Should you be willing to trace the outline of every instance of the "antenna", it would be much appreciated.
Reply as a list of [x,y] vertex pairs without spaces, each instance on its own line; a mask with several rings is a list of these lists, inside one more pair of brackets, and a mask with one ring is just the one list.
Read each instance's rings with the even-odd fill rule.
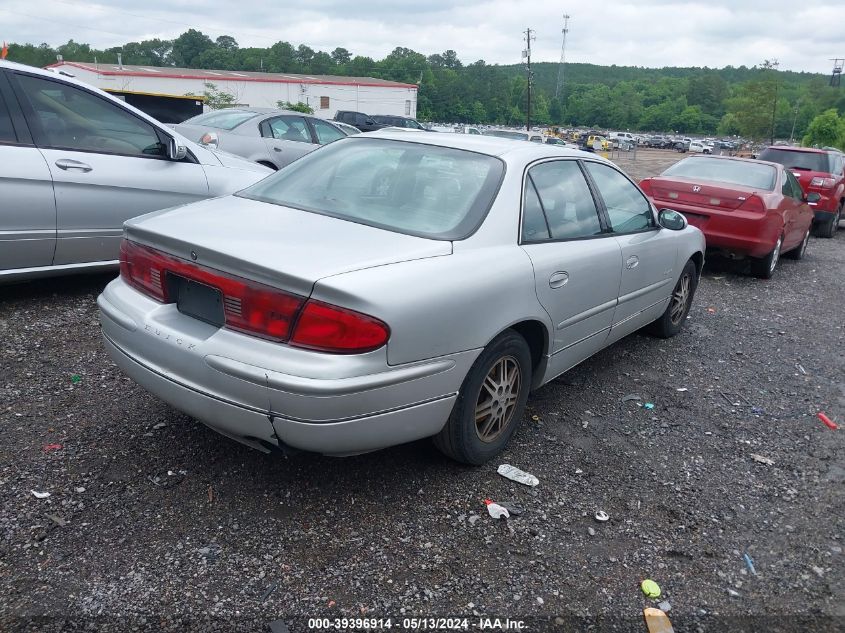
[[567,13],[563,15],[564,21],[564,26],[562,30],[562,43],[558,77],[555,94],[555,99],[559,98],[563,87],[564,78],[565,53],[568,28],[568,22],[570,17]]
[[841,58],[835,58],[830,60],[834,62],[833,68],[829,83],[830,87],[839,87],[841,84],[841,78],[843,70],[843,64],[845,64],[845,59]]

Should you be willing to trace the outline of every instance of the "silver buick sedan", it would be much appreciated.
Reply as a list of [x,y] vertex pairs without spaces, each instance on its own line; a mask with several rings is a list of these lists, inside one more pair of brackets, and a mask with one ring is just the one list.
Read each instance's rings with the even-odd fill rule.
[[676,335],[684,324],[703,265],[705,238],[673,210],[656,211],[637,186],[610,162],[588,153],[491,137],[428,133],[379,132],[340,140],[312,153],[242,192],[127,221],[121,255],[121,274],[99,297],[103,333],[109,353],[122,370],[154,394],[223,434],[261,450],[296,449],[347,456],[431,436],[445,454],[464,463],[481,464],[502,451],[521,422],[529,393],[619,339],[647,325],[660,338]]

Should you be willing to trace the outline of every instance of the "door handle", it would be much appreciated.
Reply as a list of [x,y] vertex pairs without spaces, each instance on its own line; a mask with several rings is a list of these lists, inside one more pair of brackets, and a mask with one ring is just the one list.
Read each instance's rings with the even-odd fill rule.
[[70,159],[60,159],[55,162],[55,165],[61,169],[66,170],[78,170],[84,172],[88,172],[92,171],[92,167],[82,162]]
[[562,272],[556,272],[550,276],[549,281],[549,286],[554,289],[562,287],[568,283],[569,277],[568,273],[560,271]]
[[626,261],[626,268],[628,269],[632,269],[638,266],[639,260],[637,256],[634,255],[629,257]]
[[275,146],[273,148],[275,152],[281,152],[283,151],[282,148]]

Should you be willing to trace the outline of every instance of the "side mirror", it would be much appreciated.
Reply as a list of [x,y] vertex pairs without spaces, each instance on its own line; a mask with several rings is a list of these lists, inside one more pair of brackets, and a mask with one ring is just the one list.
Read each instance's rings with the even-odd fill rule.
[[684,229],[689,225],[686,219],[680,212],[665,208],[658,211],[658,222],[660,226],[669,230],[679,231]]
[[816,204],[821,198],[821,194],[814,192],[808,193],[810,194],[805,194],[805,201],[811,204]]
[[176,161],[181,161],[187,156],[187,147],[174,137],[168,137],[167,146],[167,156],[169,160]]

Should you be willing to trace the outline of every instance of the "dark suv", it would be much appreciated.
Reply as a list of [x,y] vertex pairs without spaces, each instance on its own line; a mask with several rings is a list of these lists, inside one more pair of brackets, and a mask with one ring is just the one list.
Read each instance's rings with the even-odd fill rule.
[[378,123],[370,116],[363,113],[352,111],[338,111],[335,116],[334,120],[354,126],[363,132],[373,131],[387,126],[389,124]]
[[808,203],[815,212],[814,222],[817,234],[823,237],[833,237],[837,230],[845,208],[845,154],[835,149],[820,149],[782,146],[767,147],[757,155],[758,159],[782,164],[792,171],[809,198]]
[[377,123],[386,126],[423,130],[427,129],[413,118],[409,117],[394,115],[373,115],[371,118]]

